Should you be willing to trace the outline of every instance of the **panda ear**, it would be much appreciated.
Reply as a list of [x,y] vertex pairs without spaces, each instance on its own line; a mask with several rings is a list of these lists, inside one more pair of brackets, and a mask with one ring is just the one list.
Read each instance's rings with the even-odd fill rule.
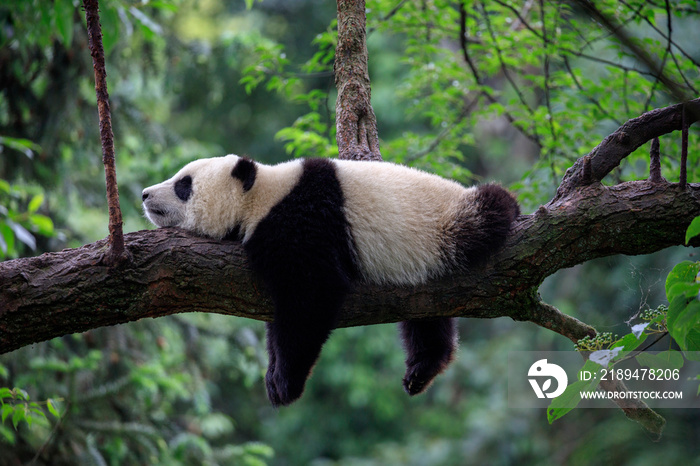
[[255,181],[257,169],[255,162],[253,160],[246,158],[240,158],[234,167],[231,173],[231,176],[238,179],[242,182],[244,192],[246,192],[252,188]]

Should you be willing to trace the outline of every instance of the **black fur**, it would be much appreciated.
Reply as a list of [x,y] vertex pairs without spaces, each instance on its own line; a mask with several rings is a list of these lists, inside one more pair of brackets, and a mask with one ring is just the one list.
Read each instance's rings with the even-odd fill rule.
[[[509,192],[497,185],[490,184],[479,186],[476,198],[479,223],[475,224],[474,214],[466,213],[462,218],[458,218],[450,230],[446,232],[446,236],[457,243],[458,247],[455,268],[472,268],[481,266],[504,244],[513,222],[520,212],[517,202]],[[457,328],[455,320],[450,318],[400,322],[399,328],[407,355],[407,370],[403,380],[404,388],[408,394],[415,395],[422,392],[431,384],[433,379],[446,368],[453,359],[457,340]],[[472,208],[465,205],[465,210]]]
[[406,364],[407,368],[403,381],[404,390],[412,396],[423,392],[432,382],[435,377],[445,369],[453,359],[457,343],[457,328],[455,319],[449,318],[439,318],[426,320],[416,320],[400,322],[399,328],[404,347],[407,354]]
[[243,157],[238,160],[231,173],[231,176],[239,179],[242,181],[243,191],[246,192],[250,190],[254,184],[257,172],[257,167],[254,161]]
[[289,404],[301,396],[306,381],[320,353],[321,348],[335,326],[337,315],[352,283],[359,275],[350,229],[343,211],[344,197],[332,162],[326,159],[308,159],[303,162],[303,172],[297,185],[259,224],[252,236],[244,245],[251,267],[267,286],[275,305],[274,321],[267,324],[268,351],[270,360],[266,378],[268,397],[274,406]]
[[223,240],[228,241],[238,241],[242,239],[241,229],[241,225],[237,224],[224,236]]
[[508,191],[495,184],[488,184],[477,187],[476,201],[478,206],[478,224],[470,213],[462,218],[458,218],[454,226],[454,231],[448,233],[454,240],[458,246],[458,253],[456,266],[467,269],[483,266],[488,259],[504,244],[514,220],[520,213],[518,203]]
[[[360,275],[351,230],[344,213],[345,199],[332,162],[326,159],[308,159],[303,161],[303,170],[299,181],[289,194],[267,214],[244,246],[253,271],[262,279],[271,294],[275,306],[274,321],[266,325],[269,360],[266,382],[268,396],[273,406],[290,404],[301,396],[306,382],[325,342],[335,326],[339,311],[354,282]],[[459,245],[454,267],[473,267],[481,265],[504,243],[512,222],[519,213],[517,203],[507,191],[495,185],[486,185],[478,188],[476,199],[479,223],[474,223],[473,206],[465,206],[465,216],[458,218],[444,235]],[[453,359],[457,340],[456,319],[438,318],[400,323],[400,332],[407,355],[404,388],[411,396],[423,392]],[[255,181],[256,169],[254,162],[242,158],[233,169],[232,176],[241,180],[245,191],[250,190]],[[239,239],[240,229],[235,225],[225,239]]]
[[182,178],[175,183],[174,190],[177,197],[185,203],[190,197],[192,193],[192,179],[189,175]]

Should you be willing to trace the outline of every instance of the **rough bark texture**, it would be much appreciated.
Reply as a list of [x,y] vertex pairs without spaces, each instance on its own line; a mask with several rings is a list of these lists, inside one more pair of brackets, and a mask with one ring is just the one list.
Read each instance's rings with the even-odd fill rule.
[[[593,329],[541,302],[536,290],[544,278],[558,270],[595,258],[616,254],[646,254],[674,245],[683,244],[685,229],[695,215],[700,215],[700,185],[691,183],[685,191],[675,184],[640,181],[608,187],[596,184],[573,191],[570,195],[540,208],[535,214],[520,217],[506,246],[485,269],[412,288],[394,288],[362,287],[349,297],[341,318],[340,327],[391,322],[431,316],[453,316],[491,318],[505,316],[550,328],[574,341],[592,333]],[[201,311],[233,315],[269,321],[272,309],[270,300],[262,293],[250,273],[239,242],[224,243],[196,237],[174,228],[126,234],[126,243],[132,259],[115,267],[106,266],[101,261],[108,243],[104,240],[81,248],[0,263],[0,354],[32,343],[92,328],[182,312]]]
[[337,0],[338,28],[338,41],[334,66],[336,87],[338,91],[336,106],[336,138],[339,150],[339,158],[355,160],[381,160],[375,114],[370,103],[371,91],[368,70],[368,54],[366,44],[365,0]]
[[98,0],[84,0],[83,5],[85,10],[88,34],[89,46],[92,58],[95,77],[95,86],[98,108],[100,133],[103,157],[102,158],[105,169],[106,186],[109,214],[109,232],[110,248],[106,252],[105,261],[111,265],[125,259],[126,260],[122,227],[122,217],[119,202],[116,174],[114,145],[106,77],[105,61],[101,29],[99,21],[98,6]]
[[[671,132],[681,130],[683,122],[683,109],[686,105],[686,118],[689,125],[700,119],[700,98],[688,102],[650,111],[625,123],[613,133],[607,137],[589,154],[590,160],[590,173],[591,179],[587,182],[600,181],[626,157],[643,144],[652,139]],[[584,180],[584,164],[585,156],[576,161],[574,165],[567,171],[559,187],[557,196],[559,197],[576,187],[587,184]]]

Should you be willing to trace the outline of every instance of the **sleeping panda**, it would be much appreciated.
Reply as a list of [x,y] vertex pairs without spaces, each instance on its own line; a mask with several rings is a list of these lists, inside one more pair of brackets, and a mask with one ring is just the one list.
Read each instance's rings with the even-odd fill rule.
[[[416,285],[459,270],[481,266],[503,244],[520,207],[510,193],[494,184],[468,188],[440,177],[393,163],[326,159],[300,159],[272,166],[234,155],[197,160],[185,166],[172,178],[142,191],[145,216],[158,227],[175,226],[219,240],[241,240],[251,268],[266,286],[274,302],[274,321],[266,325],[269,365],[266,377],[267,394],[273,406],[288,405],[302,395],[307,378],[335,324],[346,296],[358,282],[389,285]],[[407,356],[403,387],[410,396],[423,392],[453,359],[458,331],[452,318],[401,322],[400,330]]]

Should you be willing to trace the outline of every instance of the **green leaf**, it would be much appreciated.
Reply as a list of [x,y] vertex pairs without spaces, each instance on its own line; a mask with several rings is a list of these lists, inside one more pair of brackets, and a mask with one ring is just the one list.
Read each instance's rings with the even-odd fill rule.
[[[554,398],[547,409],[547,416],[550,424],[559,419],[576,407],[580,403],[581,399],[580,393],[586,391],[593,392],[596,388],[600,381],[598,377],[592,377],[591,380],[580,380],[569,384],[564,392],[559,396]],[[600,365],[590,360],[586,360],[583,366],[578,373],[579,379],[583,373],[598,373],[600,369]]]
[[[100,4],[100,22],[102,26],[103,47],[106,55],[107,53],[108,55],[117,43],[120,37],[120,24],[119,11],[112,4]],[[153,7],[153,1],[149,4]]]
[[641,333],[639,339],[633,334],[631,333],[626,335],[611,346],[611,349],[618,347],[623,347],[625,352],[634,350],[635,349],[644,342],[648,335],[645,333]]
[[54,403],[54,400],[49,398],[48,400],[47,398],[47,407],[49,411],[54,417],[59,418],[60,418],[60,414]]
[[690,329],[686,335],[685,340],[686,347],[685,351],[689,352],[692,355],[687,359],[696,360],[700,360],[700,355],[695,355],[691,353],[695,353],[700,352],[700,330],[696,327]]
[[268,458],[272,458],[274,455],[274,449],[267,445],[259,442],[251,442],[244,445],[244,448],[247,453]]
[[42,215],[38,214],[30,215],[30,222],[35,228],[37,233],[44,236],[53,236],[54,232],[54,226],[53,222],[49,217]]
[[0,137],[0,146],[8,147],[23,153],[29,158],[32,159],[35,152],[39,152],[41,149],[39,145],[27,139],[6,137]]
[[26,419],[26,407],[23,405],[18,405],[20,406],[15,406],[14,412],[12,416],[12,423],[15,430],[17,430],[18,425],[21,421]]
[[27,392],[20,388],[16,387],[13,389],[14,397],[18,399],[24,401],[29,401],[29,396]]
[[[10,429],[0,424],[0,439],[3,439],[5,443],[7,443],[11,445],[14,445],[16,441],[15,433]],[[4,443],[1,440],[0,443]]]
[[668,296],[671,300],[678,296],[682,296],[688,298],[696,297],[700,291],[700,283],[692,282],[693,283],[683,282],[678,282],[671,286],[668,292]]
[[669,274],[666,281],[665,288],[668,301],[671,302],[674,297],[670,293],[672,287],[678,283],[695,283],[695,278],[700,270],[700,262],[683,261],[675,266]]
[[44,198],[43,194],[36,194],[31,200],[28,205],[28,212],[33,214],[37,211],[43,202]]
[[700,325],[700,301],[694,300],[688,303],[686,299],[682,296],[678,296],[674,300],[669,308],[668,321],[667,319],[669,332],[674,339],[684,351],[689,351],[688,344],[696,345],[694,340],[688,341],[688,337],[693,330],[697,332]]
[[684,363],[683,355],[679,352],[674,350],[670,350],[656,355],[644,352],[637,355],[635,359],[638,361],[641,366],[648,367],[651,369],[680,369]]
[[0,407],[1,417],[2,423],[4,423],[8,416],[14,412],[14,406],[9,404],[3,404],[1,408]]
[[7,224],[18,239],[23,243],[27,245],[30,249],[35,250],[36,248],[36,241],[33,235],[22,226],[8,219],[6,222]]
[[700,216],[696,217],[693,220],[687,229],[685,239],[685,244],[687,245],[690,239],[700,234]]
[[38,403],[34,402],[33,402],[29,404],[28,416],[26,417],[31,418],[32,416],[31,412],[45,419],[46,419],[46,415],[44,411],[43,411]]
[[547,416],[550,424],[562,417],[577,406],[581,400],[580,392],[585,390],[591,383],[587,381],[578,381],[569,385],[561,395],[553,399],[550,405],[547,409]]
[[0,249],[4,255],[9,255],[15,251],[15,238],[13,233],[10,227],[4,222],[0,221]]
[[14,399],[14,396],[13,391],[6,387],[2,387],[4,388],[0,388],[0,402],[4,403],[2,399],[9,398]]

